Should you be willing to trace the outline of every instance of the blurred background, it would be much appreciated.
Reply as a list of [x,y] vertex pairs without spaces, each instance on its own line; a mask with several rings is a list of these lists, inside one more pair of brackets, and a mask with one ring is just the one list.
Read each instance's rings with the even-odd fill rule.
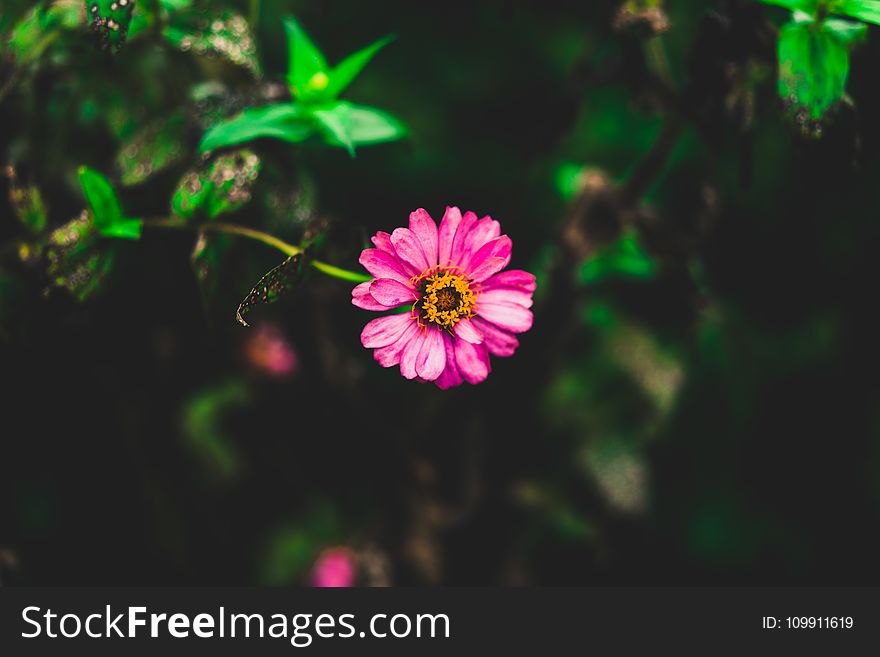
[[[160,4],[137,0],[141,28],[115,56],[96,48],[79,1],[48,2],[56,23],[31,39],[27,57],[15,52],[9,37],[34,3],[4,0],[0,16],[0,163],[7,167],[0,197],[0,582],[45,585],[200,584],[319,585],[880,584],[880,321],[877,314],[880,155],[879,28],[853,53],[847,96],[818,124],[806,126],[776,95],[776,37],[787,11],[748,1],[374,3],[267,0],[194,3],[190,21],[241,14],[255,46],[231,57],[162,39]],[[395,36],[344,95],[391,112],[409,128],[409,138],[356,151],[261,139],[249,144],[262,163],[248,201],[223,220],[266,230],[292,243],[314,238],[320,259],[353,270],[372,233],[405,225],[410,211],[423,206],[439,221],[447,204],[493,216],[514,241],[513,266],[538,275],[534,325],[512,358],[494,358],[486,383],[443,391],[380,368],[358,339],[371,315],[350,305],[351,284],[309,270],[278,303],[253,308],[247,329],[234,320],[238,303],[283,256],[260,243],[224,236],[194,254],[193,232],[146,229],[140,241],[101,240],[71,263],[63,251],[33,252],[34,235],[62,226],[84,210],[76,169],[84,164],[110,177],[129,217],[166,217],[177,180],[200,162],[197,145],[209,122],[286,95],[287,46],[281,18],[294,14],[332,63],[389,33]],[[25,225],[15,217],[22,189],[40,191],[47,225]]]

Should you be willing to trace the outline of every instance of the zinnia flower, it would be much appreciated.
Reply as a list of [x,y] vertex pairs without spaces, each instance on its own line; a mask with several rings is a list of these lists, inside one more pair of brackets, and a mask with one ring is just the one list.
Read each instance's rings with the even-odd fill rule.
[[442,390],[466,382],[474,384],[484,381],[491,370],[489,355],[510,357],[518,346],[517,334],[529,330],[533,322],[531,308],[535,276],[522,270],[501,271],[509,264],[512,248],[511,238],[500,233],[500,224],[487,216],[479,220],[473,212],[461,213],[458,207],[448,207],[439,228],[425,209],[418,209],[410,215],[409,228],[397,228],[391,234],[379,232],[372,238],[375,248],[363,250],[359,261],[375,278],[354,288],[352,304],[373,311],[387,311],[409,305],[410,310],[374,319],[367,324],[361,334],[362,346],[375,350],[374,357],[384,368],[398,365],[404,378],[435,382]]

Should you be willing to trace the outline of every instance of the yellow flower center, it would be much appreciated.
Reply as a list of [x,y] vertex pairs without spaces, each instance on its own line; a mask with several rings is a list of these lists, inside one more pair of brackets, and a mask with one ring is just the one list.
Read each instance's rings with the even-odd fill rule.
[[414,285],[421,295],[419,300],[413,305],[413,312],[421,325],[434,324],[449,331],[463,318],[468,318],[474,315],[475,298],[470,281],[465,277],[448,270],[431,269],[415,278]]

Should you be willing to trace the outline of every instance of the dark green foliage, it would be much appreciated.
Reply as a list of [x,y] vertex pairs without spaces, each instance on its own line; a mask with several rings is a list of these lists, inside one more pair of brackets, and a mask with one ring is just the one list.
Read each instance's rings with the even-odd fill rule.
[[114,52],[120,51],[125,44],[136,2],[132,0],[84,0],[90,26],[95,34],[99,45],[102,49]]
[[289,292],[302,274],[303,264],[305,258],[304,254],[297,254],[288,258],[265,274],[252,289],[240,304],[236,312],[236,320],[243,326],[249,325],[245,318],[256,306],[273,303]]

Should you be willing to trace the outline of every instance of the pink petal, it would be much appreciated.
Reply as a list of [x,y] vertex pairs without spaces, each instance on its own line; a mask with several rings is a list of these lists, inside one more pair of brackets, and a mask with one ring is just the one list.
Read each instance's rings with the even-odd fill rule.
[[477,305],[477,311],[480,316],[503,329],[516,333],[521,333],[529,330],[533,323],[533,313],[517,304],[483,302],[482,297]]
[[362,309],[374,311],[382,311],[389,310],[389,308],[375,300],[370,293],[369,290],[372,280],[358,285],[352,291],[352,304]]
[[377,249],[365,249],[361,254],[359,261],[362,266],[376,278],[383,278],[395,280],[403,284],[408,285],[410,281],[411,277],[404,269],[396,257],[382,250]]
[[466,251],[468,242],[467,239],[472,228],[477,222],[477,217],[475,213],[468,211],[463,215],[462,219],[457,228],[453,239],[452,246],[449,258],[449,264],[455,266],[460,266],[462,258]]
[[440,376],[435,380],[435,384],[442,389],[446,389],[456,386],[461,385],[463,381],[456,364],[454,346],[454,339],[446,333],[443,333],[443,338],[446,355],[446,366]]
[[409,265],[418,273],[424,272],[428,267],[428,262],[423,250],[420,242],[416,236],[410,229],[400,227],[394,230],[391,236],[391,241],[394,246],[398,256],[401,260]]
[[443,335],[442,330],[429,328],[424,341],[419,352],[416,363],[416,369],[419,376],[426,381],[432,381],[439,377],[445,368],[446,354],[443,339]]
[[480,282],[494,275],[509,264],[512,251],[512,242],[508,236],[504,235],[489,241],[474,254],[466,269],[470,272],[469,277],[476,282]]
[[383,231],[378,231],[371,239],[375,247],[396,257],[396,252],[390,239],[390,234]]
[[459,338],[473,344],[480,344],[483,340],[483,336],[476,328],[469,318],[465,318],[456,323],[454,329],[455,335]]
[[404,347],[400,356],[400,370],[402,375],[408,379],[413,379],[417,377],[417,372],[416,365],[419,353],[426,339],[425,331],[419,329]]
[[482,334],[484,339],[483,343],[491,354],[500,357],[508,357],[514,354],[519,344],[517,339],[514,335],[479,317],[474,317],[472,322]]
[[458,207],[447,207],[446,211],[440,225],[438,237],[438,262],[442,267],[450,264],[450,257],[455,233],[462,220],[462,216]]
[[464,380],[472,384],[476,384],[481,382],[486,379],[491,369],[489,361],[488,353],[484,345],[474,345],[463,340],[455,340],[454,346],[456,362],[460,374]]
[[380,278],[373,281],[370,286],[370,293],[376,301],[389,307],[396,307],[405,303],[411,303],[415,300],[417,296],[412,288],[393,279],[387,278]]
[[487,291],[481,290],[479,296],[480,303],[513,304],[521,306],[525,308],[530,308],[533,304],[532,293],[515,289],[496,288]]
[[421,208],[410,213],[409,227],[419,241],[428,263],[429,267],[435,267],[437,264],[438,248],[438,232],[437,225],[427,211]]
[[474,225],[467,238],[465,249],[460,259],[457,264],[466,270],[468,270],[472,261],[472,257],[476,253],[488,242],[500,236],[500,224],[487,216],[480,220]]
[[405,330],[401,336],[393,343],[385,347],[377,348],[374,352],[374,359],[383,367],[391,367],[399,364],[402,351],[419,330],[418,322],[413,321]]
[[536,279],[534,275],[528,272],[521,270],[510,270],[501,272],[484,281],[480,286],[483,291],[496,288],[511,288],[520,289],[529,292],[533,292],[536,288]]
[[414,322],[413,318],[407,312],[378,318],[371,321],[365,326],[361,334],[361,341],[364,347],[369,348],[375,348],[387,346],[395,342],[406,329],[408,325]]

